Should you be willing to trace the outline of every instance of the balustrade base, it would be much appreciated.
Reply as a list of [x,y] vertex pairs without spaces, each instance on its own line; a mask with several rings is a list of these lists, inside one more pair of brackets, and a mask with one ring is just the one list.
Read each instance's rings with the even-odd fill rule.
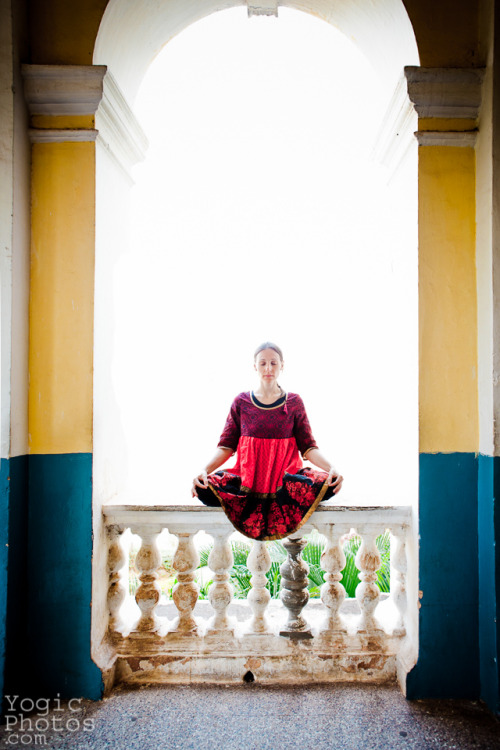
[[176,683],[241,683],[245,674],[250,670],[256,681],[264,683],[329,682],[357,681],[379,683],[397,679],[397,657],[402,645],[401,638],[386,635],[381,639],[354,634],[320,633],[313,628],[310,640],[278,637],[279,630],[266,634],[245,633],[244,624],[239,624],[236,634],[224,632],[203,635],[169,632],[162,638],[155,634],[134,633],[113,642],[117,653],[114,676],[115,682],[130,685]]
[[392,654],[368,653],[357,654],[305,653],[292,653],[285,655],[260,654],[239,651],[231,654],[188,654],[184,653],[127,655],[120,655],[116,661],[115,682],[131,686],[135,685],[204,683],[213,684],[241,684],[250,667],[255,681],[263,684],[312,683],[357,681],[377,684],[396,680],[397,673],[396,656]]

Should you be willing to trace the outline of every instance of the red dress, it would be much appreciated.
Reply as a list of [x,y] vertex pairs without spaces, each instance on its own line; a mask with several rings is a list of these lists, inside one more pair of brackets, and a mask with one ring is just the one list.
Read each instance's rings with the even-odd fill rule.
[[251,539],[266,540],[279,539],[293,534],[310,516],[321,501],[334,495],[327,483],[327,473],[303,467],[302,460],[310,449],[317,448],[302,400],[299,395],[291,393],[285,394],[271,405],[263,405],[252,393],[242,392],[234,400],[218,445],[237,453],[235,467],[224,471],[218,471],[208,476],[209,487],[205,489],[196,488],[199,498],[207,505],[221,505],[229,519],[238,531]]

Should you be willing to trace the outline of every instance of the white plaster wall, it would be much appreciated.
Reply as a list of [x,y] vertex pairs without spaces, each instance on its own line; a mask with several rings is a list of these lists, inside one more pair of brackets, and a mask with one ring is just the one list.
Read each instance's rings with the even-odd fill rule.
[[480,432],[479,447],[480,454],[494,455],[494,401],[493,368],[494,319],[493,314],[493,281],[492,277],[493,261],[492,247],[493,235],[493,176],[492,153],[493,138],[492,121],[493,73],[493,0],[484,0],[482,7],[482,40],[486,65],[476,151],[476,239],[477,247],[476,251],[478,304],[478,376],[479,428]]
[[[189,25],[214,12],[246,4],[243,0],[167,0],[145,4],[130,0],[109,0],[96,41],[93,63],[108,65],[129,102],[133,102],[143,77],[152,60],[169,40]],[[336,26],[340,31],[356,42],[382,76],[398,76],[405,65],[418,64],[418,55],[414,33],[402,0],[380,0],[376,3],[369,0],[286,0],[281,5],[313,14]]]
[[493,39],[489,48],[492,59],[493,76],[491,85],[492,115],[491,127],[492,137],[492,233],[491,237],[493,264],[493,298],[494,302],[493,315],[494,326],[493,337],[493,381],[494,415],[494,456],[500,456],[500,56],[498,52],[500,48],[500,11],[498,3],[493,3],[493,12],[489,28],[493,30]]
[[12,296],[13,185],[14,106],[13,93],[13,45],[12,14],[10,0],[0,0],[0,275],[1,279],[0,296],[1,323],[0,328],[0,354],[1,358],[0,377],[1,402],[0,447],[2,459],[10,456],[10,396]]
[[27,108],[24,96],[20,68],[22,54],[27,45],[27,40],[20,35],[25,33],[26,26],[24,17],[25,11],[24,2],[17,1],[14,5],[14,32],[18,43],[14,53],[14,162],[13,177],[14,181],[13,198],[13,249],[12,272],[13,277],[12,322],[11,401],[11,456],[24,455],[28,453],[28,397],[29,375],[28,363],[29,343],[29,308],[31,191],[30,187],[31,169],[31,146],[28,134],[29,122]]
[[[122,254],[127,252],[129,236],[128,226],[130,181],[106,147],[98,140],[96,147],[96,232],[94,336],[94,424],[93,447],[93,531],[94,535],[92,617],[92,656],[100,668],[106,668],[107,651],[101,645],[107,629],[107,546],[102,518],[102,503],[122,493],[125,484],[128,459],[120,414],[116,400],[112,374],[114,337],[116,323],[114,307],[114,277],[116,266]],[[95,125],[99,130],[99,117]],[[134,304],[133,295],[129,303]]]
[[410,448],[413,458],[413,469],[408,477],[407,485],[402,488],[402,502],[411,504],[411,529],[406,540],[406,547],[408,567],[406,584],[407,594],[407,613],[406,624],[407,634],[404,646],[398,658],[398,678],[402,691],[406,692],[406,676],[416,663],[418,655],[418,628],[419,544],[418,479],[419,465],[418,404],[418,184],[418,148],[416,139],[412,134],[417,130],[418,118],[414,111],[404,125],[407,132],[400,129],[397,137],[410,146],[401,154],[401,160],[395,163],[389,175],[392,225],[388,227],[386,240],[392,248],[393,266],[399,265],[398,276],[405,275],[408,282],[400,286],[405,299],[400,302],[414,309],[414,328],[407,327],[405,335],[410,336],[413,353],[412,367],[407,369],[413,373],[413,381],[407,385],[413,394],[411,402],[414,442]]
[[18,29],[22,28],[23,2],[17,2],[12,8],[9,0],[0,0],[0,204],[1,346],[1,424],[0,428],[1,454],[3,458],[27,453],[28,439],[28,354],[30,203],[30,146],[28,138],[28,123],[19,66],[19,48]]

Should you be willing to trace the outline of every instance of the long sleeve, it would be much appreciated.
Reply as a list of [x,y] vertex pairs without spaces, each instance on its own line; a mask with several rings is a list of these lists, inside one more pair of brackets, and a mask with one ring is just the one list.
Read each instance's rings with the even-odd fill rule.
[[308,450],[318,447],[314,438],[312,432],[305,408],[301,398],[298,397],[299,401],[295,415],[294,426],[294,436],[296,440],[298,448],[303,457]]
[[222,433],[217,447],[226,447],[236,451],[240,436],[240,419],[238,401],[237,397],[232,404]]

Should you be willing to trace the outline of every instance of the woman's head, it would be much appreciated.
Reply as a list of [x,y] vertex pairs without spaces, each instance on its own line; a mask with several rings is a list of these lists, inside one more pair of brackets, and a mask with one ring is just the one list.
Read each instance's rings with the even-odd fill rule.
[[283,355],[281,349],[276,345],[271,342],[265,342],[256,349],[254,356],[254,367],[262,382],[269,386],[273,381],[277,383],[277,379],[283,368]]

